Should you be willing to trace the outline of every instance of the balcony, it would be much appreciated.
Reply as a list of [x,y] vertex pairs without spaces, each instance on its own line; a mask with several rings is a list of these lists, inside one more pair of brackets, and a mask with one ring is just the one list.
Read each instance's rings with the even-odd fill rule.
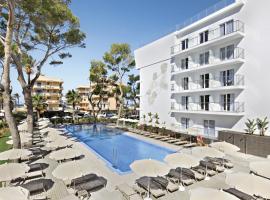
[[176,84],[172,84],[171,87],[171,92],[174,93],[188,93],[205,92],[223,90],[221,91],[227,90],[244,89],[244,85],[245,83],[244,79],[244,75],[239,75],[239,74],[232,77],[220,77],[209,79],[205,79],[204,81],[200,80],[190,81],[187,85],[183,86],[176,86]]
[[174,112],[196,114],[203,114],[222,115],[238,115],[242,116],[245,110],[244,107],[244,103],[242,102],[230,102],[232,103],[226,102],[208,102],[204,103],[198,102],[190,102],[184,105],[180,104],[172,103],[171,107],[171,111]]
[[229,29],[224,30],[223,28],[219,27],[219,26],[213,29],[211,27],[209,28],[208,37],[207,41],[202,42],[200,41],[200,37],[198,36],[191,38],[187,38],[189,44],[185,47],[187,48],[182,48],[182,44],[178,44],[171,47],[171,55],[176,55],[180,53],[188,52],[196,49],[197,50],[201,47],[205,47],[211,44],[215,45],[219,43],[217,42],[224,43],[226,40],[229,41],[239,38],[242,38],[244,35],[244,23],[238,20],[232,22],[232,27]]
[[220,54],[218,59],[211,59],[211,57],[210,56],[210,61],[205,63],[200,63],[200,61],[195,62],[191,63],[191,62],[188,63],[188,67],[185,66],[180,64],[180,66],[175,63],[174,62],[171,66],[171,71],[172,75],[176,75],[181,73],[191,72],[200,70],[216,68],[223,67],[229,65],[233,65],[240,64],[244,63],[245,56],[245,52],[244,49],[238,47],[236,48],[235,48],[232,54],[230,54],[227,52],[225,56],[221,56],[221,54]]

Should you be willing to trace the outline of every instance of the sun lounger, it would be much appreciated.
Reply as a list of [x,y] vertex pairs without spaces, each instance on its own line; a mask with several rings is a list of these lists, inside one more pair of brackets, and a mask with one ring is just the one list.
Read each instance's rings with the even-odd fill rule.
[[165,142],[168,141],[172,139],[171,137],[165,137],[158,140]]
[[30,195],[33,195],[43,193],[47,191],[53,186],[54,182],[52,180],[48,179],[36,179],[38,180],[34,180],[29,182],[25,184],[19,185],[20,186],[26,189],[30,192]]
[[165,142],[171,143],[174,143],[179,141],[179,139],[171,139]]
[[183,147],[185,148],[189,148],[197,146],[197,143],[186,143],[188,144],[184,144]]
[[171,169],[169,173],[168,174],[169,179],[173,181],[172,182],[176,183],[180,181],[181,182],[185,185],[187,186],[192,184],[194,183],[194,179],[192,179],[188,176],[182,173],[182,174],[176,170],[175,169]]
[[187,141],[181,141],[181,140],[177,142],[174,142],[174,145],[184,145],[188,143]]
[[192,170],[194,170],[203,175],[205,175],[207,171],[207,175],[212,176],[216,175],[217,173],[217,172],[209,168],[208,167],[206,172],[206,167],[204,167],[200,165],[199,166],[193,167],[192,166]]
[[83,176],[72,180],[71,183],[72,186],[79,184],[84,183],[88,181],[94,180],[98,178],[99,177],[95,174],[90,174]]
[[116,186],[116,190],[120,191],[123,196],[126,200],[141,200],[142,198],[133,188],[126,184],[123,184]]
[[171,182],[165,178],[163,177],[157,176],[159,177],[153,177],[153,180],[158,183],[168,191],[171,192],[177,191],[179,188],[177,185]]
[[200,161],[200,165],[206,168],[207,166],[207,169],[216,170],[214,171],[220,172],[224,172],[225,170],[223,166],[220,166],[208,161]]
[[85,182],[78,185],[76,185],[74,189],[78,192],[78,191],[82,191],[84,190],[88,192],[88,193],[91,192],[96,191],[106,186],[107,182],[107,180],[105,178],[101,177],[97,177],[96,179]]
[[205,160],[210,161],[216,164],[221,165],[227,168],[232,168],[234,167],[233,163],[229,160],[227,159],[219,158],[205,157]]
[[240,191],[234,188],[231,188],[227,189],[223,189],[223,191],[235,196],[241,200],[256,200],[256,198],[250,195]]
[[[143,188],[147,191],[148,191],[148,185],[150,189],[150,193],[156,198],[158,198],[165,195],[166,193],[162,190],[162,186],[154,181],[153,180],[151,177],[142,177],[138,179],[137,178],[136,183],[137,185]],[[150,187],[149,185],[150,182]]]
[[201,174],[191,169],[185,168],[177,168],[175,169],[179,172],[181,172],[182,169],[182,173],[188,176],[193,179],[197,180],[198,181],[203,180],[205,178],[204,175]]

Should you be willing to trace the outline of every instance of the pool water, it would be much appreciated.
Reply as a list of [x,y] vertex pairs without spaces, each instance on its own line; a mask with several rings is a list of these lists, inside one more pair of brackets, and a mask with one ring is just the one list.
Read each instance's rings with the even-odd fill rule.
[[112,170],[122,173],[130,172],[131,170],[129,166],[134,160],[147,159],[154,159],[158,160],[163,161],[164,157],[169,154],[174,153],[174,151],[157,145],[146,142],[128,135],[128,134],[121,130],[107,127],[104,125],[98,124],[95,129],[92,125],[68,125],[67,130],[74,136],[89,147],[102,158],[106,161],[108,165]]

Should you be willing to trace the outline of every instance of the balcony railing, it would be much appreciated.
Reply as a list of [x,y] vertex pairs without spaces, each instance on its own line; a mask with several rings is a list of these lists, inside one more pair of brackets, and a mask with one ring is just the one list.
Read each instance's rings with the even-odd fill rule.
[[179,53],[190,48],[191,48],[207,43],[216,39],[218,39],[234,33],[237,32],[245,33],[244,32],[244,23],[238,20],[232,22],[233,24],[232,28],[223,30],[225,29],[218,27],[208,32],[208,40],[203,42],[200,42],[200,37],[198,36],[192,38],[188,38],[188,48],[184,49],[182,49],[182,44],[178,44],[171,47],[171,54],[174,54]]
[[196,111],[200,112],[202,111],[209,112],[236,113],[241,113],[245,111],[243,102],[189,102],[189,103],[182,105],[184,104],[172,104],[171,109],[171,110],[178,111]]
[[245,82],[244,77],[244,75],[241,75],[237,74],[237,75],[230,77],[222,77],[222,76],[210,79],[200,80],[190,81],[185,87],[183,83],[181,88],[181,86],[176,86],[176,84],[173,84],[171,87],[171,91],[174,92],[179,92],[188,91],[205,89],[218,88],[228,87],[235,86],[244,86]]
[[[232,61],[238,59],[245,59],[245,50],[239,47],[236,47],[233,52],[234,53],[230,53],[226,52],[225,55],[225,56],[220,53],[217,60],[215,57],[210,57],[209,56],[209,61],[205,63],[200,63],[199,58],[197,61],[193,62],[189,62],[187,68],[186,65],[181,65],[181,62],[178,66],[175,62],[171,66],[171,72],[174,73],[185,71],[193,69],[198,69],[204,67],[206,67],[212,65],[217,65],[221,64],[225,62]],[[212,60],[211,62],[211,58]]]

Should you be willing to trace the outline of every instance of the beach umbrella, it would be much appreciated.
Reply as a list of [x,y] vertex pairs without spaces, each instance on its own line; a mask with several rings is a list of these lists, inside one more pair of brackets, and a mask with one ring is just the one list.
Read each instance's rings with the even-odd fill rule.
[[28,172],[30,168],[26,164],[22,163],[8,163],[0,165],[0,181],[9,181],[17,178],[22,177]]
[[225,153],[228,152],[236,152],[240,151],[240,148],[235,145],[232,144],[224,141],[222,142],[215,142],[209,145],[212,147]]
[[78,150],[70,148],[64,148],[66,149],[62,149],[51,153],[49,157],[50,159],[59,160],[71,159],[77,157],[81,156],[83,154],[78,151]]
[[[130,166],[133,172],[140,176],[154,177],[158,176],[162,176],[167,175],[170,169],[169,166],[164,163],[160,162],[160,161],[148,159],[143,159],[145,160],[137,160],[133,162]],[[144,199],[151,200],[150,195],[150,180],[149,178],[148,189],[148,197]]]
[[[165,157],[164,160],[169,166],[173,168],[177,168],[180,167],[181,169],[184,168],[189,168],[194,167],[199,165],[200,161],[200,160],[190,155],[182,153],[172,153],[174,154],[170,154]],[[182,184],[179,186],[179,190],[181,191],[185,191],[185,189],[183,185]],[[182,175],[182,169],[181,171],[181,177]]]
[[[20,138],[21,140],[22,145],[23,144],[28,143],[32,141],[32,138],[30,137],[22,137]],[[5,143],[7,144],[13,145],[13,140],[10,140]]]
[[240,172],[236,173],[228,174],[226,176],[226,183],[232,187],[237,189],[252,196],[255,195],[259,196],[263,198],[269,199],[270,197],[270,189],[269,191],[270,185],[270,181],[267,179],[261,177],[246,173]]
[[46,144],[46,147],[51,148],[59,148],[69,146],[73,144],[74,142],[70,140],[66,139],[64,140],[62,139],[58,139],[54,141]]
[[32,154],[32,152],[28,150],[24,149],[11,149],[0,153],[0,160],[12,160],[19,159],[25,157],[26,157]]
[[4,187],[0,188],[0,200],[28,200],[29,198],[29,191],[26,189],[19,186],[15,187]]
[[232,195],[221,190],[213,189],[214,188],[197,187],[199,188],[191,189],[189,193],[190,195],[190,196],[189,200],[207,200],[211,199],[220,200],[239,200],[238,198]]
[[72,180],[86,175],[92,172],[91,165],[88,163],[82,160],[78,161],[75,161],[67,162],[60,164],[56,167],[52,173],[55,178],[61,179],[64,181]]
[[270,161],[254,161],[256,162],[252,162],[249,164],[250,170],[251,171],[258,175],[265,177],[269,179],[270,179]]
[[193,147],[191,150],[191,154],[198,158],[202,159],[206,157],[222,158],[226,155],[222,152],[221,152],[214,148],[210,147]]

